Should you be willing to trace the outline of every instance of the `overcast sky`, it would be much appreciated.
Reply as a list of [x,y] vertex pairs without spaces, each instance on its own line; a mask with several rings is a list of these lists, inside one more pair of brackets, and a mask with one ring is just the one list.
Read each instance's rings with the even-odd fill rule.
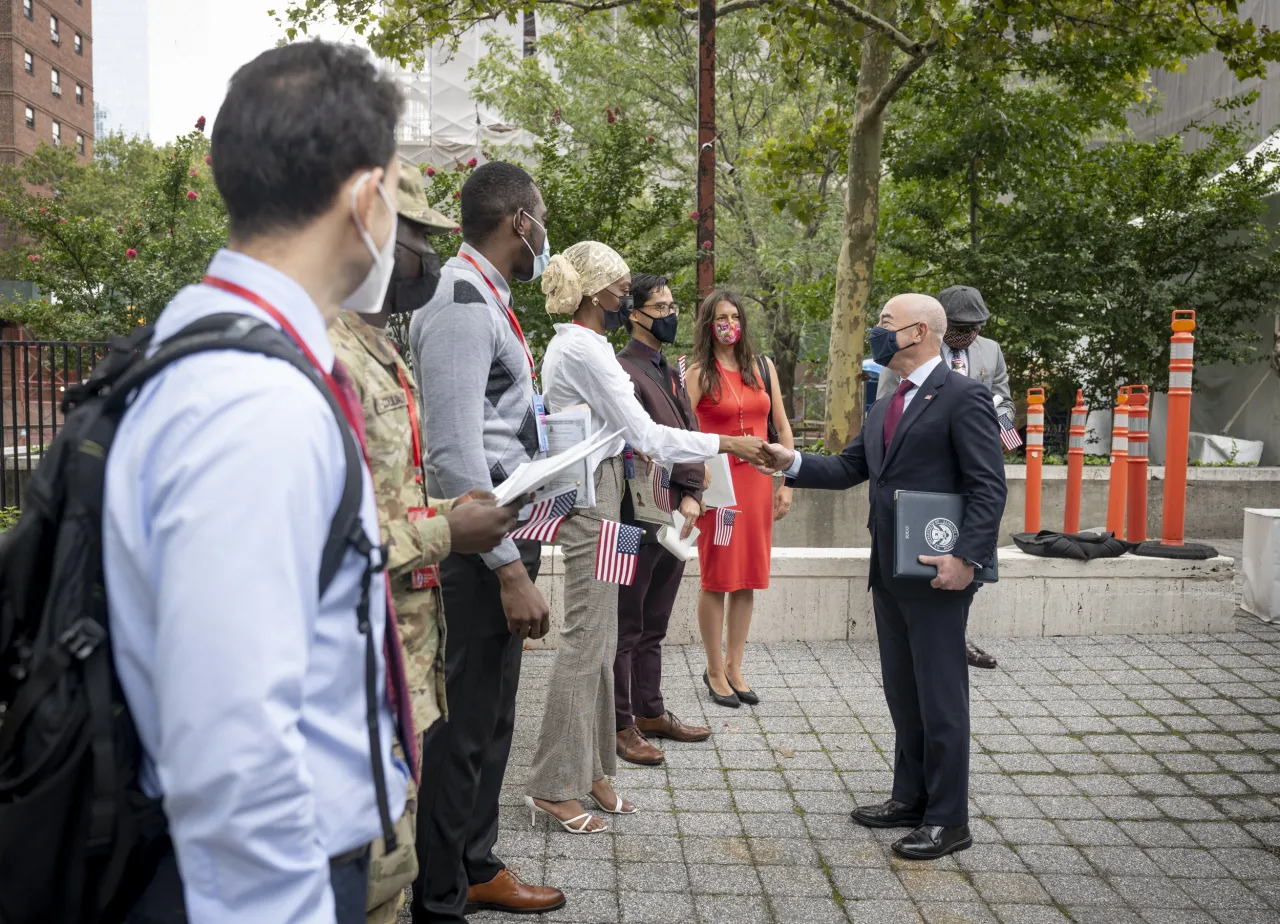
[[[287,0],[96,0],[94,14],[96,86],[99,90],[99,100],[112,111],[113,121],[123,115],[131,102],[127,97],[142,83],[149,102],[146,119],[152,140],[161,144],[191,130],[198,116],[207,116],[210,128],[224,96],[227,82],[237,68],[277,43],[283,32],[268,10],[286,8]],[[148,78],[143,77],[136,63],[136,24],[141,17],[147,19]],[[320,29],[320,36],[331,40],[353,40],[354,35],[335,26]]]

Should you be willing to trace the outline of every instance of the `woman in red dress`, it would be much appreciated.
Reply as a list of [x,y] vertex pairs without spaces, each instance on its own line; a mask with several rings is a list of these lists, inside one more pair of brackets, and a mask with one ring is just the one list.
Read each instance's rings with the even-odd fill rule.
[[[735,708],[744,703],[754,705],[760,701],[741,672],[752,614],[754,591],[769,587],[772,523],[785,515],[792,503],[792,489],[781,484],[774,492],[772,478],[731,457],[730,468],[734,488],[736,513],[727,545],[716,545],[718,510],[710,509],[701,517],[698,543],[701,581],[697,616],[708,663],[703,679],[714,702]],[[793,448],[793,439],[772,360],[755,354],[748,338],[746,313],[739,299],[729,291],[716,291],[703,300],[695,327],[695,363],[687,373],[687,390],[702,431],[724,435],[752,435],[766,439],[771,416],[780,444]]]

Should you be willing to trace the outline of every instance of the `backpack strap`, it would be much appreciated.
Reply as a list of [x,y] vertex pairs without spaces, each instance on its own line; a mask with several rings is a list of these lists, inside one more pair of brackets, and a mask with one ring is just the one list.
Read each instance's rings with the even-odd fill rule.
[[121,411],[130,395],[171,363],[196,353],[229,349],[259,354],[289,362],[317,387],[339,424],[345,462],[344,488],[321,555],[318,591],[322,598],[339,570],[349,547],[367,561],[356,613],[358,629],[365,636],[366,712],[375,793],[387,852],[394,850],[397,840],[390,815],[378,720],[376,648],[369,620],[370,591],[375,576],[386,569],[382,546],[371,543],[361,523],[362,483],[361,454],[341,406],[316,369],[285,334],[274,327],[247,314],[225,313],[202,318],[161,343],[155,353],[119,378],[107,400],[119,403]]

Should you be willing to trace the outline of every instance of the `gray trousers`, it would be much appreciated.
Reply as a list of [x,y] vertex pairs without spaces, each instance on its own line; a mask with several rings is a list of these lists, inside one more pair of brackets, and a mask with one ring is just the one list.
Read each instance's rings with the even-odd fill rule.
[[596,507],[564,522],[557,537],[565,558],[565,617],[549,681],[541,731],[526,791],[529,796],[555,802],[587,797],[593,782],[616,773],[616,741],[613,666],[616,652],[618,584],[595,581],[596,551],[602,519],[618,520],[623,486],[623,464],[620,456],[602,461],[595,472]]

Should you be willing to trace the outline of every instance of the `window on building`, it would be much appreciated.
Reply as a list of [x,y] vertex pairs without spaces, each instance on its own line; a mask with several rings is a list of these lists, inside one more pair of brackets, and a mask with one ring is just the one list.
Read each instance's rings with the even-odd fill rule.
[[75,94],[76,103],[83,106],[84,100],[84,88],[82,84],[76,83]]
[[54,96],[61,96],[62,92],[60,81],[60,72],[54,67],[51,71],[51,90]]
[[76,54],[81,55],[83,54],[83,41],[82,37],[78,32],[74,36],[74,49]]
[[29,20],[33,20],[33,0],[23,0],[23,12],[25,17]]
[[34,59],[32,53],[28,51],[29,52],[24,52],[24,69],[27,74],[34,75]]
[[35,110],[30,106],[25,106],[25,113],[26,127],[30,129],[35,129]]
[[59,23],[56,16],[50,16],[50,31],[51,39],[55,44],[60,41],[59,30]]
[[61,140],[61,127],[59,122],[55,120],[51,123],[52,139],[53,146],[57,147],[60,146]]
[[76,138],[77,153],[83,156],[85,153],[85,140],[83,134],[77,133]]

